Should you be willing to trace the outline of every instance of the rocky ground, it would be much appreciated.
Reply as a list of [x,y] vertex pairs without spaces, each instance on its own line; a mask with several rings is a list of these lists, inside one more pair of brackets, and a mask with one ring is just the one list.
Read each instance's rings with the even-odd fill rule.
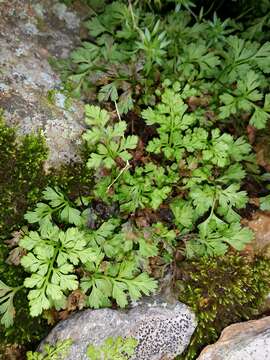
[[[17,127],[19,133],[26,133],[41,130],[45,137],[50,150],[48,166],[56,166],[71,159],[78,159],[76,148],[80,141],[80,137],[83,127],[83,104],[76,100],[68,101],[62,88],[60,79],[48,62],[51,57],[65,58],[79,40],[79,32],[80,22],[83,17],[83,9],[78,8],[78,12],[69,10],[65,5],[53,0],[13,0],[9,1],[1,0],[0,5],[0,107],[4,109],[4,115],[8,125]],[[172,305],[156,302],[150,298],[145,304],[136,306],[127,312],[108,309],[100,310],[87,310],[74,315],[60,323],[53,329],[46,340],[53,343],[57,340],[71,337],[74,341],[71,353],[66,359],[86,359],[85,352],[86,345],[90,343],[99,344],[109,335],[133,336],[139,339],[135,360],[169,360],[182,353],[187,346],[197,323],[194,315],[184,304],[178,303]],[[197,360],[266,360],[270,358],[270,316],[258,320],[232,325],[224,330],[218,342],[205,348]],[[270,234],[270,214],[266,212],[256,212],[246,223],[256,232],[256,240],[246,250],[251,254],[269,254]],[[259,146],[258,153],[262,165],[270,167],[263,154],[264,150]]]

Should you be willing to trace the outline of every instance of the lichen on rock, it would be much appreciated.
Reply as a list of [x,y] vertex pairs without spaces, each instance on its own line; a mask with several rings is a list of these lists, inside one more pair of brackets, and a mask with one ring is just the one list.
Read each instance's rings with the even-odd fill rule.
[[[57,166],[66,161],[79,159],[75,149],[80,141],[80,136],[83,129],[83,105],[78,101],[70,100],[71,105],[67,107],[63,106],[65,100],[61,94],[61,82],[59,77],[50,66],[49,59],[54,56],[61,58],[67,57],[70,51],[79,40],[79,27],[80,19],[78,15],[67,10],[65,5],[53,0],[37,1],[25,1],[13,0],[0,3],[1,22],[0,27],[0,44],[1,50],[0,65],[1,69],[0,78],[0,107],[4,108],[4,113],[7,123],[13,126],[18,124],[18,133],[25,134],[41,129],[47,140],[50,152],[49,157],[50,166]],[[48,99],[50,91],[55,91],[59,94],[56,101],[53,105]]]
[[174,359],[176,355],[181,354],[188,345],[190,338],[196,327],[196,320],[194,315],[186,305],[178,302],[171,304],[165,302],[160,298],[149,298],[140,302],[128,311],[107,309],[91,310],[86,310],[75,314],[66,320],[59,323],[48,336],[44,341],[54,344],[59,340],[70,338],[74,341],[67,359],[65,360],[87,360],[86,351],[88,345],[92,344],[96,346],[100,345],[106,338],[119,336],[137,339],[139,341],[132,360],[158,360],[166,358],[167,360]]

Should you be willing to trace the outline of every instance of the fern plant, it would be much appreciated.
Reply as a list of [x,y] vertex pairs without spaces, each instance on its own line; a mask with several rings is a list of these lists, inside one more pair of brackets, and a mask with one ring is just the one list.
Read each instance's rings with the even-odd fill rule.
[[153,163],[149,163],[142,167],[137,167],[133,174],[129,171],[124,172],[122,176],[114,186],[115,192],[113,199],[119,202],[121,210],[127,212],[134,212],[138,209],[142,209],[148,207],[150,207],[155,210],[167,199],[172,190],[172,185],[177,182],[178,178],[177,172],[172,168],[168,166],[167,168],[157,166]]
[[[136,346],[138,345],[138,341],[134,338],[129,337],[125,338],[119,336],[115,338],[109,337],[99,346],[88,345],[86,353],[87,357],[91,360],[125,360],[129,359],[134,354]],[[36,351],[28,351],[26,355],[27,360],[63,360],[68,355],[72,342],[71,338],[66,340],[58,341],[55,345],[45,344],[42,352]]]
[[266,195],[268,196],[261,197],[260,200],[260,206],[261,210],[270,211],[270,195]]
[[110,119],[109,113],[105,110],[101,110],[98,106],[86,106],[86,121],[87,125],[91,126],[91,129],[87,130],[83,137],[87,142],[89,146],[96,147],[97,152],[92,152],[87,164],[89,168],[96,168],[96,169],[102,165],[107,168],[110,169],[117,164],[117,159],[126,162],[132,158],[131,154],[127,151],[135,148],[138,141],[137,136],[132,135],[125,137],[125,132],[127,125],[125,121],[120,121],[112,126],[108,124]]
[[[97,230],[92,230],[87,227],[88,210],[80,211],[64,195],[60,190],[48,187],[44,192],[44,201],[37,204],[36,209],[27,213],[24,217],[32,224],[36,224],[37,230],[26,233],[19,242],[19,246],[27,252],[19,262],[30,275],[24,279],[24,285],[14,288],[9,287],[2,282],[0,284],[0,312],[3,316],[1,322],[8,327],[12,325],[15,314],[13,299],[16,293],[23,287],[30,289],[28,296],[31,317],[39,316],[46,310],[53,308],[58,310],[67,308],[67,297],[72,291],[80,289],[88,295],[85,305],[96,308],[110,306],[112,299],[121,307],[126,307],[129,299],[138,300],[143,294],[148,295],[157,288],[157,283],[143,269],[144,262],[146,267],[148,258],[157,254],[156,244],[147,244],[141,233],[133,233],[133,237],[128,241],[128,229],[121,228],[118,219],[106,221]],[[84,276],[80,277],[77,269],[82,269]]]
[[165,89],[165,90],[161,97],[161,102],[154,108],[149,108],[143,111],[142,115],[145,120],[147,125],[158,125],[157,131],[159,136],[150,141],[146,149],[151,153],[158,154],[162,153],[167,159],[180,161],[184,150],[182,145],[184,140],[180,135],[182,131],[186,130],[196,122],[195,115],[186,113],[188,107],[184,102],[180,96],[171,89]]
[[94,261],[99,255],[98,250],[87,247],[87,242],[83,233],[76,228],[69,228],[64,232],[57,227],[52,225],[40,226],[40,232],[31,232],[20,241],[20,246],[30,252],[21,259],[21,264],[28,272],[32,273],[31,277],[27,277],[24,282],[24,286],[31,289],[28,295],[30,310],[30,315],[35,316],[40,315],[45,310],[54,307],[57,309],[65,308],[65,304],[66,298],[65,293],[77,289],[79,284],[77,277],[74,272],[74,267],[89,261]]
[[114,338],[110,337],[105,340],[102,345],[99,346],[89,345],[87,349],[87,355],[90,360],[112,360],[110,359],[119,360],[127,360],[131,358],[135,351],[136,346],[138,345],[138,341],[134,338],[125,338],[120,337]]
[[[25,279],[24,286],[30,290],[28,294],[31,316],[37,316],[48,308],[64,309],[66,305],[66,298],[71,291],[80,289],[86,294],[86,305],[95,308],[110,306],[114,300],[120,307],[126,307],[129,299],[136,300],[143,295],[148,295],[156,289],[157,284],[146,272],[151,257],[164,256],[165,261],[171,261],[175,239],[184,241],[185,253],[188,257],[224,255],[230,246],[241,251],[252,238],[252,231],[241,226],[238,210],[246,206],[248,198],[246,192],[241,189],[241,183],[246,176],[245,165],[253,162],[250,145],[242,137],[234,139],[232,135],[225,133],[207,123],[203,127],[202,116],[187,113],[186,96],[188,89],[182,89],[177,84],[164,90],[159,105],[146,109],[142,114],[147,126],[156,126],[156,135],[145,145],[146,163],[142,166],[130,165],[128,169],[119,163],[119,158],[126,161],[131,161],[133,155],[127,151],[136,147],[138,140],[137,136],[125,135],[126,123],[122,121],[109,124],[109,113],[95,106],[87,106],[87,122],[93,127],[85,132],[85,139],[92,145],[88,166],[93,166],[100,172],[106,171],[111,182],[107,187],[105,199],[101,190],[105,182],[98,179],[94,189],[95,196],[99,193],[103,200],[120,205],[120,212],[127,220],[113,218],[92,229],[87,226],[89,216],[88,201],[71,202],[58,188],[47,188],[43,193],[44,201],[37,204],[36,209],[27,213],[25,217],[32,226],[36,226],[36,230],[28,232],[18,243],[27,253],[21,260],[21,264],[31,275]],[[161,206],[171,210],[174,217],[173,236],[169,239],[164,235],[156,236],[155,232],[160,226],[154,221],[149,233],[134,224],[131,220],[136,213],[145,209],[158,212]],[[12,304],[13,289],[8,294],[9,304]],[[11,314],[12,306],[9,310],[2,308],[2,314]],[[155,159],[156,155],[162,157],[158,165]],[[1,301],[5,304],[6,298]]]
[[21,290],[22,286],[15,287],[11,287],[7,285],[2,281],[0,279],[0,314],[2,314],[1,323],[3,325],[7,328],[13,325],[14,321],[15,310],[13,302],[15,296],[17,292]]
[[[0,311],[4,326],[11,326],[15,312],[13,300],[21,289],[28,295],[31,316],[41,316],[49,309],[68,309],[68,299],[77,291],[83,299],[83,306],[94,308],[109,306],[126,307],[130,301],[152,293],[158,288],[157,280],[174,260],[176,249],[188,258],[221,256],[230,250],[241,251],[252,238],[252,232],[241,224],[241,213],[248,201],[245,183],[246,178],[261,174],[246,135],[246,128],[265,129],[270,115],[268,78],[270,71],[269,63],[270,45],[266,36],[257,34],[269,24],[266,15],[254,23],[248,22],[249,32],[243,33],[239,23],[229,19],[223,21],[215,14],[213,18],[198,9],[194,1],[185,0],[119,1],[107,3],[103,1],[91,1],[94,10],[85,23],[87,34],[79,47],[72,52],[70,58],[60,64],[65,91],[82,98],[88,104],[85,109],[87,128],[82,136],[87,146],[87,174],[93,173],[93,181],[87,183],[83,196],[76,198],[78,191],[64,194],[61,186],[48,187],[43,193],[43,198],[25,216],[28,225],[15,249],[20,254],[18,261],[27,274],[23,284],[12,287],[0,281]],[[125,339],[110,340],[101,349],[91,348],[91,357],[96,350],[98,358],[114,356],[125,358],[127,351]],[[268,210],[269,195],[260,199],[262,209]]]
[[69,350],[72,343],[72,340],[68,339],[67,340],[59,341],[53,346],[53,345],[46,344],[45,343],[43,352],[36,352],[28,351],[26,355],[27,356],[27,360],[64,360],[66,355],[68,355]]
[[[120,264],[101,263],[90,264],[84,269],[87,271],[87,275],[82,279],[81,286],[84,292],[88,295],[87,302],[90,307],[96,308],[112,306],[109,298],[114,298],[119,306],[122,308],[126,307],[128,303],[128,294],[130,299],[134,301],[138,300],[143,294],[148,295],[156,289],[156,283],[151,279],[150,279],[146,273],[142,273],[134,277],[134,273],[138,273],[138,267],[134,261],[124,261]],[[106,265],[105,271],[100,267]]]
[[[220,113],[219,117],[222,119],[226,119],[232,115],[237,116],[242,110],[249,113],[253,112],[253,113],[250,119],[250,124],[259,129],[265,128],[266,123],[270,116],[270,94],[266,94],[264,98],[263,94],[258,91],[260,85],[260,81],[258,81],[258,76],[254,71],[249,71],[246,76],[244,80],[239,80],[237,84],[237,88],[230,93],[225,93],[220,96],[220,100],[226,105],[220,106]],[[264,104],[263,107],[258,106],[256,102],[264,100]]]
[[[213,128],[209,124],[202,126],[201,116],[187,113],[187,106],[185,102],[185,92],[175,85],[174,88],[167,88],[161,96],[161,102],[155,107],[149,108],[143,111],[142,115],[148,126],[157,125],[157,136],[151,139],[145,147],[145,151],[148,157],[157,155],[162,157],[159,166],[154,161],[150,161],[142,167],[138,166],[133,169],[119,170],[115,173],[111,172],[115,176],[115,180],[111,182],[109,194],[107,191],[107,202],[114,201],[120,204],[120,211],[127,214],[134,213],[140,209],[150,208],[156,211],[161,206],[167,204],[174,214],[176,227],[183,235],[192,234],[191,239],[186,244],[186,254],[190,257],[197,255],[224,255],[230,246],[238,250],[243,249],[253,236],[250,230],[241,226],[238,210],[244,208],[248,200],[247,193],[239,188],[246,175],[245,167],[255,161],[251,154],[251,147],[242,136],[236,139],[228,133],[223,133],[217,128]],[[104,181],[98,181],[96,195],[102,195]]]
[[[63,77],[68,87],[74,88],[77,94],[83,94],[87,97],[97,96],[100,102],[118,102],[120,113],[125,113],[139,106],[157,103],[159,99],[156,90],[166,78],[173,82],[177,80],[184,84],[188,83],[202,95],[206,95],[212,98],[210,109],[220,121],[244,121],[240,117],[242,111],[247,112],[250,124],[258,128],[265,127],[269,114],[267,90],[267,77],[270,70],[269,65],[270,43],[266,41],[261,43],[244,38],[245,34],[240,32],[238,24],[232,20],[228,19],[222,22],[215,13],[212,20],[206,19],[202,9],[198,17],[193,11],[196,4],[190,1],[173,1],[177,7],[165,6],[163,16],[158,19],[154,11],[150,13],[145,11],[145,2],[132,2],[127,4],[121,1],[115,1],[107,6],[99,13],[94,15],[86,22],[86,26],[93,41],[84,41],[81,46],[72,53],[70,61],[66,67],[62,67]],[[166,146],[166,137],[164,133],[162,141]],[[154,8],[163,6],[154,3]],[[155,142],[152,146],[158,146]]]

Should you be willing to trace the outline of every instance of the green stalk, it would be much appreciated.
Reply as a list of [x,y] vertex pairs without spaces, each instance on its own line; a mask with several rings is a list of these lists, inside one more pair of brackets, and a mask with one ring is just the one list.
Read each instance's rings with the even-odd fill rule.
[[59,252],[60,247],[56,247],[54,251],[54,254],[51,262],[50,263],[47,274],[45,278],[45,281],[43,286],[44,290],[45,293],[46,289],[46,288],[48,284],[51,274],[53,271],[53,269],[54,263]]

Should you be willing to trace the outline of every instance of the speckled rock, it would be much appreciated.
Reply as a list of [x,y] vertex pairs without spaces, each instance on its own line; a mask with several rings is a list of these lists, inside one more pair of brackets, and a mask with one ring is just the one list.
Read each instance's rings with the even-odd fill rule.
[[224,330],[223,331],[219,340],[215,344],[207,346],[202,352],[197,360],[270,360],[270,316],[259,320],[255,320],[231,325]]
[[[0,6],[0,107],[4,109],[4,113],[7,123],[13,126],[18,125],[18,131],[23,134],[41,129],[46,137],[50,152],[50,164],[54,166],[66,160],[77,158],[76,149],[83,127],[83,104],[74,101],[67,107],[65,97],[61,91],[61,81],[49,64],[49,58],[56,56],[64,59],[79,41],[79,29],[80,19],[78,15],[67,9],[65,5],[55,0],[1,0]],[[48,96],[53,93],[54,101],[50,101]]]
[[74,340],[70,352],[66,360],[88,360],[85,354],[88,344],[100,345],[107,337],[134,337],[139,340],[133,360],[157,360],[164,359],[169,360],[182,353],[189,343],[190,338],[196,327],[197,323],[194,315],[187,306],[181,303],[168,304],[157,298],[155,300],[150,298],[143,301],[127,311],[122,311],[109,309],[89,310],[82,311],[59,323],[52,331],[44,341],[54,343],[58,340],[70,338]]

